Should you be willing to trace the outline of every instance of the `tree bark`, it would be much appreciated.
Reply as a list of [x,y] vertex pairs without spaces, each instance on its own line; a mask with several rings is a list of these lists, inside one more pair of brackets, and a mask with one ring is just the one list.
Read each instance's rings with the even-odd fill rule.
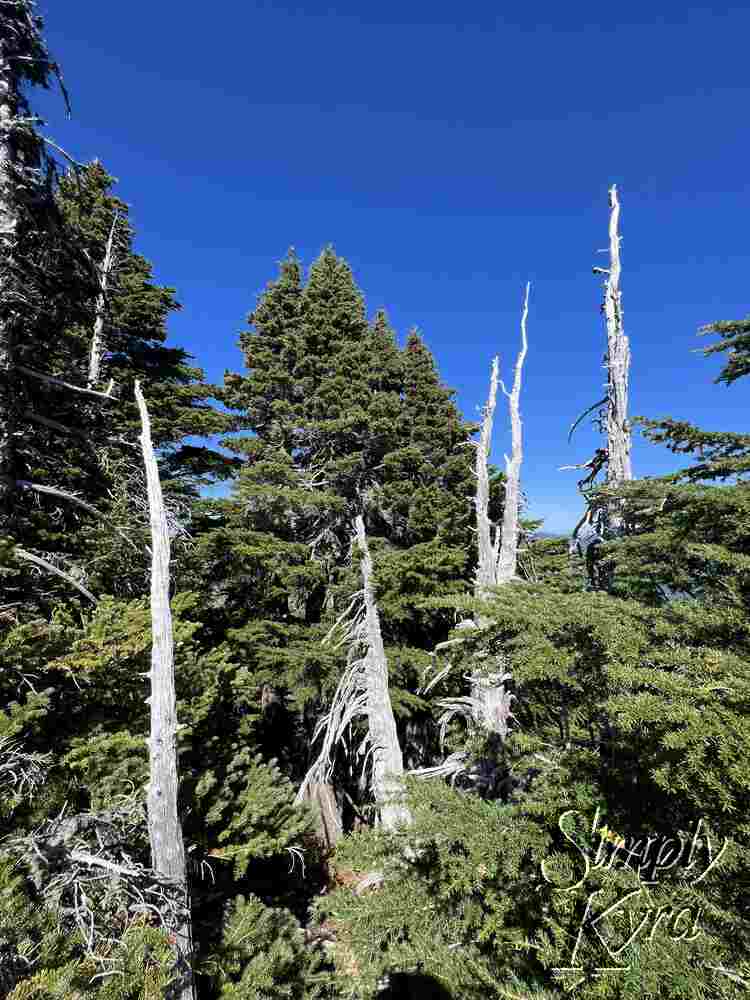
[[[486,406],[477,451],[476,471],[477,487],[475,500],[478,542],[478,566],[475,584],[475,595],[479,600],[489,597],[489,587],[508,583],[516,577],[520,510],[520,474],[523,456],[522,427],[520,412],[520,396],[523,367],[527,352],[527,325],[530,284],[527,282],[521,318],[521,345],[516,362],[512,389],[508,393],[499,379],[499,361],[497,356],[493,361],[488,402]],[[502,529],[492,539],[492,527],[489,517],[489,487],[488,464],[498,383],[508,399],[512,433],[511,458],[506,457],[506,478]],[[505,669],[493,675],[472,677],[471,697],[475,707],[472,712],[475,725],[495,732],[504,739],[507,734],[510,710],[510,696],[500,678],[506,676]],[[478,615],[478,627],[488,624],[482,616]]]
[[304,792],[304,800],[308,802],[313,810],[316,826],[315,832],[318,839],[327,849],[334,849],[344,830],[341,817],[333,786],[330,782],[315,780],[306,784]]
[[521,320],[521,333],[522,345],[517,358],[511,392],[506,394],[508,398],[512,432],[512,448],[510,460],[506,457],[506,478],[504,511],[499,554],[497,561],[496,580],[498,584],[508,582],[516,576],[519,531],[520,489],[520,473],[523,456],[522,429],[519,405],[523,367],[527,351],[527,325],[530,284],[527,282]]
[[631,454],[631,434],[627,419],[630,357],[629,341],[624,331],[624,320],[620,283],[621,273],[619,224],[620,206],[616,185],[612,185],[609,191],[610,216],[609,227],[609,243],[610,265],[605,284],[604,310],[607,330],[607,358],[608,380],[607,405],[607,430],[608,452],[607,483],[615,486],[632,479]]
[[150,776],[147,798],[148,824],[153,868],[164,880],[173,884],[178,894],[181,914],[171,927],[176,959],[176,983],[172,994],[180,1000],[195,1000],[196,991],[192,968],[192,931],[184,846],[178,812],[177,723],[172,624],[169,593],[170,585],[170,541],[159,474],[152,444],[148,409],[138,381],[135,382],[135,393],[142,424],[141,440],[146,476],[150,514],[152,547],[151,594],[152,643],[149,752],[150,756]]
[[383,643],[378,610],[373,588],[373,567],[362,515],[358,515],[355,522],[357,542],[362,554],[361,565],[365,603],[367,648],[365,668],[367,691],[367,712],[372,758],[372,791],[379,809],[381,826],[389,830],[411,822],[409,809],[404,805],[401,784],[404,772],[403,760],[390,698],[388,679],[388,666]]
[[497,560],[497,530],[493,539],[493,527],[489,518],[489,483],[488,462],[491,446],[492,433],[499,377],[499,358],[495,357],[492,364],[489,397],[483,412],[483,418],[477,450],[475,469],[477,484],[475,499],[478,547],[478,561],[475,581],[477,596],[485,596],[488,587],[496,584]]
[[92,387],[99,381],[104,347],[103,336],[107,305],[107,291],[109,279],[113,264],[114,239],[118,217],[117,211],[115,211],[105,249],[104,257],[100,267],[99,278],[100,289],[95,304],[95,319],[90,350],[88,381],[88,386]]

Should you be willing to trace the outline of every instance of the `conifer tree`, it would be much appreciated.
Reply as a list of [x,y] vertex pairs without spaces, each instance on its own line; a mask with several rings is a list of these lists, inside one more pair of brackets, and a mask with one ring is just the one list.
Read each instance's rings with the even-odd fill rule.
[[709,355],[720,353],[730,355],[716,381],[731,385],[739,378],[750,374],[750,316],[741,320],[717,321],[704,327],[700,332],[705,335],[714,334],[719,335],[719,341],[705,349],[704,354]]
[[401,723],[421,748],[408,739],[409,755],[424,754],[424,741],[403,717],[416,713],[423,725],[429,723],[430,706],[416,695],[432,636],[444,637],[450,627],[447,613],[421,611],[418,601],[458,582],[470,569],[472,475],[467,440],[472,428],[461,420],[450,391],[442,387],[431,355],[417,335],[410,336],[405,352],[400,351],[383,312],[367,323],[362,299],[347,265],[327,249],[313,265],[304,285],[298,261],[290,254],[249,319],[255,331],[242,336],[249,375],[227,375],[227,399],[254,434],[227,442],[246,458],[233,499],[207,504],[221,520],[202,539],[211,578],[223,577],[213,600],[244,660],[242,684],[249,696],[267,685],[289,712],[274,713],[287,731],[277,734],[274,755],[281,755],[295,780],[301,780],[316,751],[310,741],[344,670],[341,657],[320,643],[331,623],[361,585],[349,559],[352,522],[361,513],[370,540],[384,637],[392,670],[393,697],[400,706]]
[[[68,285],[60,293],[60,310],[50,315],[43,356],[24,348],[25,409],[26,435],[22,454],[38,485],[53,484],[58,493],[45,493],[42,502],[30,502],[30,487],[14,503],[14,538],[30,550],[49,554],[56,564],[71,568],[90,591],[132,594],[145,584],[144,544],[147,536],[144,483],[137,457],[138,416],[132,397],[134,379],[140,378],[153,413],[154,437],[171,504],[186,514],[185,502],[208,479],[231,475],[232,463],[213,449],[192,445],[189,437],[226,431],[233,426],[230,416],[220,413],[210,400],[222,391],[204,384],[201,370],[192,367],[184,350],[165,346],[167,317],[177,307],[172,290],[154,284],[151,265],[133,250],[134,231],[128,219],[128,206],[111,194],[112,179],[97,161],[62,178],[56,191],[54,207],[62,234],[77,250],[69,260]],[[98,364],[102,378],[94,387],[90,379],[92,335],[99,336]],[[109,255],[106,289],[101,288],[101,267]]]
[[[29,0],[20,0],[3,6],[0,17],[0,298],[0,533],[15,538],[14,555],[56,574],[86,593],[67,573],[38,553],[29,553],[23,545],[26,541],[19,529],[18,508],[28,507],[28,496],[55,496],[80,510],[86,508],[56,482],[40,482],[35,476],[38,451],[33,440],[29,404],[32,391],[28,381],[30,359],[38,357],[63,317],[75,311],[80,302],[79,291],[68,282],[78,254],[62,228],[51,196],[55,170],[36,128],[38,120],[31,112],[23,85],[47,86],[52,76],[59,73],[47,50],[41,33],[42,23]],[[47,417],[46,427],[56,422]]]

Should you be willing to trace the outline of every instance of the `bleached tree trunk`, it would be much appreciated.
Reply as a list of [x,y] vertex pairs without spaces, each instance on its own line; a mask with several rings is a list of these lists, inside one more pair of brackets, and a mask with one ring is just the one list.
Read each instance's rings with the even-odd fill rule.
[[374,594],[373,579],[373,566],[362,516],[358,515],[355,522],[357,541],[362,554],[361,562],[366,616],[365,623],[368,646],[365,665],[367,692],[366,707],[372,757],[372,791],[379,809],[381,825],[388,830],[410,822],[410,813],[402,801],[401,780],[404,774],[403,759],[389,693],[388,666],[383,643],[378,609]]
[[152,547],[151,595],[152,643],[149,752],[150,756],[150,776],[147,798],[148,823],[153,869],[174,885],[179,895],[182,913],[172,929],[176,958],[177,985],[173,995],[180,1000],[195,1000],[196,995],[192,967],[192,932],[184,846],[178,814],[177,724],[172,625],[170,602],[170,541],[159,474],[152,444],[148,409],[138,381],[135,382],[135,393],[142,424],[141,440],[149,501]]
[[[508,583],[516,577],[520,510],[520,475],[523,456],[522,426],[520,414],[520,396],[523,367],[527,352],[527,325],[530,284],[527,282],[521,318],[521,346],[516,361],[512,389],[508,393],[499,377],[499,361],[497,357],[493,361],[488,402],[486,406],[477,451],[476,471],[477,487],[475,502],[479,552],[474,595],[480,599],[488,597],[488,587]],[[508,399],[512,434],[511,458],[506,457],[506,480],[502,529],[492,537],[492,525],[489,518],[489,486],[488,461],[498,384]],[[472,713],[476,725],[486,729],[488,725],[503,738],[507,735],[510,697],[499,678],[506,676],[504,670],[493,676],[473,676],[471,696],[474,707]],[[477,624],[482,627],[487,623],[480,614]]]
[[508,399],[512,433],[512,443],[511,458],[506,457],[506,475],[504,511],[499,552],[497,560],[496,581],[499,584],[508,582],[516,576],[519,532],[520,494],[520,474],[523,457],[522,427],[519,406],[523,367],[527,351],[527,325],[530,284],[527,282],[521,319],[521,348],[517,357],[512,388],[510,393],[504,392]]
[[486,592],[487,587],[496,584],[498,541],[496,528],[493,535],[493,527],[489,518],[489,481],[488,462],[491,446],[493,424],[499,378],[499,358],[495,357],[492,364],[489,397],[483,412],[483,419],[476,454],[475,473],[477,481],[475,504],[477,528],[478,556],[477,568],[475,581],[477,596],[483,596]]
[[115,232],[119,214],[115,211],[105,249],[105,253],[99,271],[99,291],[95,305],[95,319],[90,350],[88,380],[89,388],[99,382],[104,346],[103,336],[107,307],[107,292],[109,280],[113,265]]
[[12,293],[12,266],[18,227],[18,214],[15,197],[15,186],[12,170],[16,158],[12,136],[12,125],[17,109],[17,79],[6,53],[7,39],[0,38],[0,517],[8,514],[9,499],[14,489],[14,464],[15,401],[13,397],[13,378],[15,335],[11,303]]
[[630,356],[629,342],[624,330],[622,295],[620,287],[621,272],[619,227],[620,205],[616,185],[612,185],[609,191],[610,219],[609,224],[609,248],[610,264],[605,284],[604,310],[607,330],[607,359],[608,379],[607,402],[607,438],[608,456],[607,481],[609,485],[615,486],[632,479],[631,454],[631,434],[628,422],[628,399]]

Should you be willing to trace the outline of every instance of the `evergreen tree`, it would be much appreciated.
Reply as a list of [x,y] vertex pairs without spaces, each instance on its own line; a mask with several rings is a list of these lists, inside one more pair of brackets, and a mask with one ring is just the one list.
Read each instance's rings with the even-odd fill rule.
[[[22,451],[26,463],[22,474],[32,485],[16,496],[12,518],[15,541],[63,566],[93,592],[137,593],[145,582],[146,505],[142,472],[137,461],[138,420],[133,397],[134,380],[141,378],[154,415],[154,437],[176,522],[187,515],[186,502],[206,480],[231,475],[233,463],[211,448],[193,445],[190,438],[224,432],[234,426],[230,416],[217,410],[210,400],[222,391],[204,383],[202,371],[190,366],[184,350],[165,346],[167,316],[178,307],[171,289],[154,284],[151,265],[133,250],[134,234],[125,204],[110,193],[113,180],[98,162],[62,178],[56,193],[56,208],[62,230],[78,252],[71,265],[69,302],[62,315],[51,319],[42,362],[30,343],[18,347],[16,356],[28,366],[25,385],[27,431]],[[117,222],[112,268],[103,302],[101,383],[93,387],[87,380],[92,334],[102,302],[91,270],[101,259],[114,218]],[[28,577],[19,575],[13,592],[20,595],[28,589]],[[114,386],[106,396],[104,380]]]
[[244,700],[257,703],[264,685],[277,692],[276,734],[265,733],[295,779],[300,780],[312,761],[311,736],[344,667],[341,655],[320,641],[361,584],[350,558],[354,518],[362,512],[371,541],[394,699],[405,729],[414,711],[426,725],[430,709],[416,694],[434,637],[444,637],[451,625],[446,613],[420,610],[419,600],[452,585],[470,570],[471,483],[471,451],[465,444],[473,428],[462,421],[449,391],[441,385],[431,354],[415,334],[402,353],[382,311],[369,324],[349,267],[329,249],[314,263],[304,285],[297,259],[290,254],[249,319],[253,329],[241,338],[249,375],[227,375],[227,398],[253,435],[226,442],[246,458],[233,499],[205,505],[221,520],[201,539],[212,579],[221,578],[212,600],[244,665],[235,682]]
[[727,353],[729,357],[724,368],[716,380],[730,385],[738,379],[750,373],[750,316],[742,320],[718,321],[704,327],[701,332],[705,335],[712,334],[717,334],[720,338],[718,342],[705,349],[704,353],[709,356],[718,353]]

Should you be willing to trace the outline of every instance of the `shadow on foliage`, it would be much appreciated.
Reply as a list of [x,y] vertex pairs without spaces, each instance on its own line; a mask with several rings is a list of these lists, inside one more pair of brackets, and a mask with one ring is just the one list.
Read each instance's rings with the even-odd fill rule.
[[389,985],[385,990],[378,994],[377,1000],[453,1000],[452,995],[446,990],[444,986],[431,976],[416,972],[414,973],[392,973],[389,977]]

